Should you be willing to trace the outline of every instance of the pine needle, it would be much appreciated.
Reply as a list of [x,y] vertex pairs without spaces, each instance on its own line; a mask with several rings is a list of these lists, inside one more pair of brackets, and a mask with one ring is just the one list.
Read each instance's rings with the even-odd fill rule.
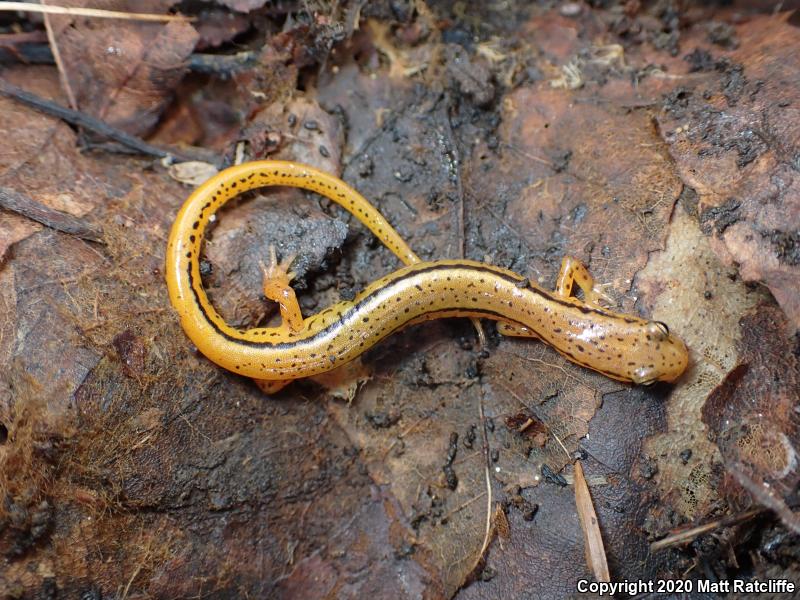
[[580,461],[576,461],[574,468],[575,480],[574,485],[578,515],[584,535],[585,551],[587,563],[598,582],[610,582],[610,577],[601,532],[589,490],[587,486]]
[[79,7],[68,7],[44,5],[28,2],[1,2],[0,11],[17,11],[52,14],[79,16],[97,18],[107,18],[131,20],[165,22],[174,21],[190,22],[196,20],[194,17],[188,17],[180,15],[164,15],[148,13],[134,13]]

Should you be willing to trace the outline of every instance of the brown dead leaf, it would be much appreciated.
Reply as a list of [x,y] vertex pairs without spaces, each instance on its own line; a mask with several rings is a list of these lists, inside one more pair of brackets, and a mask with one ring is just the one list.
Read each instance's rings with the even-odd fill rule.
[[[81,153],[75,146],[75,136],[70,127],[58,120],[23,106],[10,98],[2,97],[0,101],[0,131],[15,132],[6,138],[0,158],[0,185],[24,194],[49,207],[76,216],[82,216],[101,203],[106,193],[105,188],[93,177],[101,170],[95,162]],[[58,80],[51,69],[30,67],[6,70],[2,75],[6,80],[44,98],[60,100],[58,93]]]
[[493,526],[494,530],[500,538],[504,540],[509,538],[511,534],[510,528],[505,511],[501,503],[496,503],[495,510],[493,514]]
[[[66,315],[68,307],[89,313],[90,307],[77,307],[72,293],[77,282],[86,273],[98,268],[103,259],[93,247],[71,236],[44,229],[31,221],[3,211],[0,215],[0,236],[6,244],[15,244],[14,260],[3,266],[14,285],[6,299],[10,306],[9,314],[16,332],[3,344],[8,352],[0,370],[10,374],[15,357],[24,356],[25,373],[39,382],[48,381],[47,389],[38,396],[56,401],[50,408],[58,413],[67,408],[69,395],[97,360],[97,354],[86,348],[75,348],[72,337],[74,319]],[[0,98],[0,131],[13,131],[14,135],[7,135],[0,165],[0,186],[23,194],[52,209],[81,216],[106,201],[107,196],[120,193],[120,182],[112,183],[98,176],[102,170],[97,163],[79,152],[74,134],[68,126],[52,118],[21,106],[7,98]],[[57,76],[52,69],[21,68],[5,71],[4,78],[46,98],[57,90]]]
[[5,259],[9,248],[19,241],[26,238],[33,233],[42,228],[31,220],[3,210],[0,214],[0,265],[2,265]]
[[250,28],[251,23],[246,15],[233,13],[220,9],[211,8],[202,13],[198,22],[194,24],[199,36],[196,50],[201,51],[211,48],[216,48],[230,41],[236,36],[245,32]]
[[[482,426],[479,419],[480,388],[464,376],[475,359],[449,339],[447,324],[429,324],[423,341],[416,328],[400,334],[383,351],[406,357],[402,362],[373,359],[377,365],[396,365],[392,370],[376,372],[373,379],[362,387],[354,405],[333,404],[330,411],[358,449],[371,479],[393,499],[403,517],[403,528],[414,535],[417,551],[429,557],[425,562],[437,584],[450,593],[462,583],[479,559],[487,528],[487,495],[482,435],[474,430]],[[469,331],[469,323],[461,323],[462,329]]]
[[[63,75],[77,102],[77,108],[130,133],[141,136],[150,132],[172,97],[173,91],[186,72],[186,58],[191,54],[199,35],[189,23],[173,22],[166,24],[111,20],[103,20],[49,15],[49,19],[64,71]],[[144,2],[130,2],[126,0],[108,0],[102,7],[110,10],[164,13],[174,4],[174,0],[148,0]],[[66,0],[66,6],[87,6],[86,0]]]
[[[494,429],[489,433],[490,445],[495,451],[492,468],[493,476],[507,488],[515,486],[529,487],[538,485],[542,479],[541,473],[544,466],[557,473],[571,461],[572,454],[579,448],[580,441],[588,432],[588,424],[600,405],[603,392],[618,389],[617,385],[562,361],[554,351],[545,348],[533,340],[527,340],[528,347],[523,343],[515,343],[512,350],[497,349],[487,361],[483,371],[488,376],[487,387],[490,391],[488,414],[495,420]],[[517,427],[509,426],[508,419],[522,409],[543,423],[544,435],[531,437]]]
[[796,328],[800,326],[800,242],[800,178],[794,146],[800,137],[800,109],[796,105],[796,91],[800,85],[800,68],[795,58],[800,50],[796,28],[788,23],[786,16],[756,18],[736,27],[741,46],[710,66],[715,69],[700,85],[687,85],[669,95],[659,124],[682,177],[699,195],[698,212],[703,231],[712,238],[715,251],[725,264],[736,264],[744,280],[765,282]]
[[[579,111],[574,109],[575,100],[570,93],[540,85],[518,89],[506,98],[501,142],[507,147],[502,162],[488,156],[481,166],[505,182],[493,188],[515,190],[515,196],[505,198],[482,184],[486,180],[475,177],[473,194],[490,210],[496,231],[487,245],[494,248],[494,261],[525,273],[541,283],[548,282],[546,276],[557,272],[562,255],[570,254],[584,261],[606,293],[619,296],[628,292],[633,274],[646,263],[648,253],[661,247],[664,237],[663,230],[680,190],[680,182],[670,168],[667,155],[655,137],[645,113],[629,114],[610,105],[581,103]],[[500,238],[515,239],[516,248]],[[629,310],[632,304],[628,299],[621,304]],[[533,259],[543,255],[550,260]]]
[[703,421],[709,428],[709,436],[718,447],[728,473],[721,493],[737,510],[747,501],[734,481],[751,493],[756,502],[775,511],[791,529],[800,533],[800,517],[786,506],[800,481],[800,418],[797,411],[797,403],[800,396],[800,366],[796,355],[797,343],[790,334],[790,327],[783,315],[773,307],[761,306],[742,320],[742,336],[738,346],[739,364],[710,395],[703,409]]
[[521,25],[521,38],[528,40],[538,49],[546,51],[549,63],[565,63],[581,46],[579,39],[580,24],[573,19],[566,18],[553,12],[547,12],[533,17]]

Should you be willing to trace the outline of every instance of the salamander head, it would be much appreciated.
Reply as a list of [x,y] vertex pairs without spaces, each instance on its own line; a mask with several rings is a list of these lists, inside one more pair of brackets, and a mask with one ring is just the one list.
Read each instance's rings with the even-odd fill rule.
[[650,385],[658,381],[672,382],[684,372],[688,364],[688,352],[684,343],[678,338],[671,334],[667,325],[659,321],[650,321],[644,323],[637,337],[636,349],[633,353],[631,360],[635,365],[630,367],[629,376],[630,380],[637,384]]

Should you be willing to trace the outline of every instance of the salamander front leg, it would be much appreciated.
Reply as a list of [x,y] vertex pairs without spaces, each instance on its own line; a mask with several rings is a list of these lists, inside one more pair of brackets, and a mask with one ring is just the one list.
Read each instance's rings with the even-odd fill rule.
[[585,303],[593,307],[602,308],[606,305],[612,305],[614,301],[601,291],[586,267],[577,259],[566,255],[563,259],[559,274],[557,279],[555,292],[559,295],[567,298],[573,296],[573,283],[577,285],[583,293]]
[[[290,284],[295,277],[295,273],[288,270],[295,257],[291,255],[278,264],[275,247],[270,245],[270,260],[269,265],[260,264],[263,274],[263,292],[267,298],[278,303],[282,322],[281,327],[295,333],[301,330],[303,326],[303,319],[301,310],[294,291]],[[266,394],[274,394],[293,381],[293,379],[281,380],[273,380],[253,379],[257,386]]]
[[270,246],[270,261],[269,265],[260,264],[263,274],[263,292],[267,298],[278,303],[282,320],[281,326],[287,328],[295,333],[301,330],[303,326],[303,319],[300,307],[293,289],[289,283],[295,278],[295,273],[287,270],[296,256],[291,256],[278,263],[274,246]]

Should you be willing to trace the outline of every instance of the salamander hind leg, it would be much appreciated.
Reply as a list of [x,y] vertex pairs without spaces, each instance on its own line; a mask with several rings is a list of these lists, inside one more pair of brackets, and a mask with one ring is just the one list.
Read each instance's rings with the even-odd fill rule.
[[594,307],[603,308],[604,306],[613,305],[613,300],[605,294],[600,289],[596,284],[594,279],[585,266],[576,258],[569,256],[564,256],[557,280],[555,292],[564,297],[571,297],[573,294],[573,283],[577,285],[583,293],[585,303]]
[[286,380],[271,380],[255,379],[253,380],[260,390],[266,394],[271,395],[276,393],[293,381],[292,379]]
[[265,296],[279,304],[283,327],[288,327],[293,333],[301,330],[303,326],[303,319],[301,310],[294,291],[290,284],[296,273],[288,270],[295,257],[291,256],[278,263],[274,246],[270,246],[270,261],[268,266],[261,263],[263,275],[263,289]]

